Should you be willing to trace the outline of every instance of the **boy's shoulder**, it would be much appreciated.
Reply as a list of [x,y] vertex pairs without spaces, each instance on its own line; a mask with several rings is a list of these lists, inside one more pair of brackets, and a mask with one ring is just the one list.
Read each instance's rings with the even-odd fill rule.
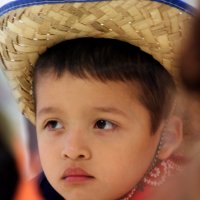
[[33,181],[37,182],[39,190],[40,191],[42,196],[43,196],[44,200],[64,200],[64,198],[57,192],[55,190],[50,184],[47,179],[44,173],[45,172],[41,172],[40,174],[33,179]]

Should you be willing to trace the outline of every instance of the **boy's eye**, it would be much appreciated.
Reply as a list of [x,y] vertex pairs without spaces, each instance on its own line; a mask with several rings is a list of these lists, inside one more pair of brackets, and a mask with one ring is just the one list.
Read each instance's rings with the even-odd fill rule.
[[110,130],[114,129],[116,125],[111,122],[110,122],[106,120],[100,119],[102,120],[98,120],[95,124],[95,128],[100,129]]
[[47,128],[49,130],[53,130],[62,129],[63,127],[63,125],[59,122],[56,120],[51,120],[47,122],[45,126],[45,130]]

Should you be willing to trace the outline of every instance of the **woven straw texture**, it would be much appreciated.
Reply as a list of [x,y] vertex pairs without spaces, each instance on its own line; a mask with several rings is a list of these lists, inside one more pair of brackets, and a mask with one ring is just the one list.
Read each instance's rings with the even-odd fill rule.
[[45,51],[49,47],[64,40],[72,38],[88,36],[115,38],[126,41],[140,47],[143,50],[151,54],[169,70],[173,73],[177,71],[174,61],[184,34],[184,28],[191,19],[190,15],[169,6],[147,0],[114,0],[107,2],[73,3],[65,4],[41,5],[22,8],[12,11],[1,17],[0,22],[0,54],[4,69],[9,80],[15,97],[23,114],[27,117],[34,123],[34,114],[31,87],[32,78],[31,77],[33,67],[39,55]]

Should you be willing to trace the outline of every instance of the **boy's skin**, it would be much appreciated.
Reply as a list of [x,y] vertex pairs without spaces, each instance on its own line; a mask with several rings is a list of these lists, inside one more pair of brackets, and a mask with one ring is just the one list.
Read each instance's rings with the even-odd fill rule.
[[[47,178],[54,188],[65,198],[69,200],[108,200],[120,198],[133,188],[141,179],[149,167],[163,132],[164,122],[161,123],[155,133],[151,135],[151,123],[149,111],[139,102],[139,88],[137,84],[131,86],[127,83],[108,81],[105,83],[95,80],[90,77],[82,79],[73,76],[66,71],[59,79],[53,72],[49,72],[38,77],[36,87],[36,125],[39,148],[42,166]],[[168,122],[170,129],[164,128],[168,133],[164,140],[164,145],[159,155],[159,159],[166,159],[176,149],[180,142],[181,138],[180,121],[172,117]]]

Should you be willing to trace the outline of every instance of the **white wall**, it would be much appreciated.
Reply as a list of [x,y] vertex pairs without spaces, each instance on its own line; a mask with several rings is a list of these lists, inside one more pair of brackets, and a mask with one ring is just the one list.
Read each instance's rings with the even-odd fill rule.
[[183,1],[194,7],[197,7],[198,3],[199,3],[198,0],[181,0]]

